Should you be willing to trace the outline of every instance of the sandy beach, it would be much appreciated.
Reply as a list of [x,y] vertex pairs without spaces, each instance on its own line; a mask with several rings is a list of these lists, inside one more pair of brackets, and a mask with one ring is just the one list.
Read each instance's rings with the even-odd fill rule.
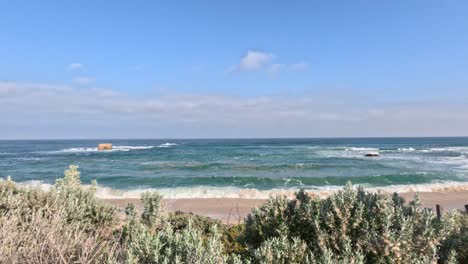
[[[260,206],[267,200],[261,199],[249,199],[227,198],[193,198],[189,199],[164,199],[165,208],[170,211],[179,211],[189,212],[221,220],[222,222],[232,224],[241,223],[254,207]],[[435,209],[436,204],[440,204],[444,212],[455,209],[465,210],[464,205],[468,204],[468,191],[455,191],[451,192],[419,192],[423,207]],[[141,200],[134,198],[129,199],[102,199],[120,208],[124,208],[129,203],[135,204],[140,211],[142,209]],[[415,192],[399,193],[407,202],[413,199]]]

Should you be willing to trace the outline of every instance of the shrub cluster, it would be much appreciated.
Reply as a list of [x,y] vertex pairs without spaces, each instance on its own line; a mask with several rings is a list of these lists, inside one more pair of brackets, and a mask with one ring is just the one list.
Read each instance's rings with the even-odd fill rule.
[[323,200],[312,197],[301,190],[293,200],[280,196],[270,198],[262,207],[254,209],[242,225],[224,225],[220,221],[184,212],[166,213],[161,206],[162,197],[153,191],[142,194],[143,211],[138,213],[134,204],[129,204],[122,212],[96,198],[95,193],[96,182],[89,188],[82,188],[78,168],[72,165],[48,192],[17,185],[9,179],[0,181],[0,263],[214,263],[344,263],[468,263],[468,216],[459,212],[451,212],[438,219],[430,209],[422,209],[417,196],[414,201],[407,203],[399,196],[380,193],[370,193],[361,188],[355,188],[351,185]]
[[[453,261],[455,252],[450,252],[456,247],[447,247],[448,254],[440,254],[440,248],[449,236],[459,238],[460,218],[467,218],[456,212],[446,214],[439,220],[430,209],[422,209],[418,198],[406,205],[403,199],[396,194],[392,196],[387,194],[366,192],[363,188],[353,188],[349,183],[344,189],[323,200],[311,197],[302,191],[296,194],[296,199],[288,200],[284,197],[277,197],[270,199],[263,207],[253,210],[246,220],[245,243],[251,248],[261,248],[265,255],[281,256],[287,260],[277,263],[434,263],[438,261],[449,263]],[[290,247],[295,248],[296,254],[291,253]],[[466,252],[467,248],[457,247],[462,251]],[[459,240],[456,245],[462,244]]]
[[9,179],[0,181],[0,263],[102,263],[112,256],[117,247],[117,240],[112,232],[116,222],[116,210],[95,197],[95,187],[83,188],[80,184],[80,175],[76,166],[71,166],[65,172],[64,178],[59,180],[48,193],[32,188],[28,188],[19,186]]

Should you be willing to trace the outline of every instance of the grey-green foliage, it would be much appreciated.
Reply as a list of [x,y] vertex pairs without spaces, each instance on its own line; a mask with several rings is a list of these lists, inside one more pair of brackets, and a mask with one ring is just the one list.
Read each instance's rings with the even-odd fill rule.
[[45,192],[38,189],[18,185],[9,179],[0,181],[0,263],[99,263],[111,257],[118,244],[111,231],[116,220],[115,209],[96,198],[94,188],[83,188],[80,184],[80,175],[76,166],[70,166],[63,179],[59,179],[49,192]]
[[120,260],[125,263],[223,263],[228,263],[229,257],[224,254],[224,249],[220,239],[221,235],[217,230],[216,226],[212,227],[211,233],[208,237],[204,237],[201,230],[193,228],[190,220],[188,226],[180,230],[174,230],[169,223],[163,223],[163,227],[159,230],[155,231],[153,230],[143,222],[136,220],[132,220],[127,223],[124,245],[125,251]]
[[159,194],[155,192],[144,192],[141,196],[141,198],[143,206],[143,211],[141,217],[142,222],[146,225],[150,227],[153,227],[161,223],[158,222],[161,220],[161,206],[162,196]]
[[279,237],[273,237],[262,243],[260,247],[253,252],[253,262],[263,264],[276,264],[289,263],[293,264],[308,263],[312,263],[314,258],[312,254],[308,249],[306,244],[298,238],[293,238],[290,240],[284,236]]
[[47,207],[49,212],[52,214],[56,211],[60,211],[63,215],[63,219],[69,222],[78,223],[85,229],[92,229],[112,224],[115,220],[116,212],[115,208],[106,204],[94,196],[95,192],[96,182],[94,182],[90,188],[84,188],[80,183],[80,174],[77,166],[70,165],[64,174],[64,178],[58,179],[49,192],[45,192],[38,189],[20,186],[16,185],[11,179],[4,180],[0,180],[0,213],[5,213],[12,212],[16,214],[20,214],[26,219],[35,211]]
[[65,209],[67,221],[78,222],[90,228],[107,225],[116,220],[115,219],[116,209],[104,203],[95,196],[97,183],[93,180],[90,188],[84,188],[81,186],[80,173],[77,166],[71,164],[64,174],[64,178],[57,180],[55,185],[48,196],[54,197],[59,205]]
[[261,246],[253,251],[253,263],[266,264],[280,264],[285,263],[298,264],[302,263],[307,264],[347,264],[352,263],[357,264],[364,263],[364,255],[360,252],[353,252],[349,241],[345,242],[344,254],[340,255],[334,254],[329,248],[323,248],[323,251],[321,255],[317,256],[312,252],[305,242],[298,238],[289,239],[285,236],[277,237],[270,238],[261,244]]
[[452,263],[457,263],[453,261],[456,260],[460,263],[468,263],[468,212],[463,213],[465,214],[461,214],[456,218],[457,226],[457,230],[450,235],[443,244],[440,250],[440,258],[445,259],[452,260]]
[[122,245],[124,249],[118,260],[123,263],[226,263],[228,259],[224,254],[223,244],[221,242],[221,235],[218,231],[216,226],[211,226],[211,233],[206,237],[200,229],[194,228],[190,219],[188,221],[188,225],[182,228],[174,228],[169,220],[163,213],[161,206],[162,196],[154,192],[145,192],[142,196],[143,211],[140,217],[136,214],[135,207],[130,203],[125,210],[127,217],[127,222],[124,227],[124,231]]
[[261,247],[262,243],[274,237],[286,237],[290,240],[297,237],[306,243],[308,249],[320,263],[327,263],[330,255],[333,263],[349,261],[371,263],[429,263],[437,260],[438,248],[448,235],[452,233],[455,227],[454,214],[446,214],[439,222],[431,211],[427,209],[421,209],[418,198],[406,206],[401,198],[380,193],[369,193],[360,188],[355,189],[349,184],[342,190],[323,200],[311,197],[303,192],[299,192],[294,200],[289,201],[284,197],[277,197],[272,199],[259,209],[255,209],[246,221],[246,244],[253,249]]
[[119,263],[228,263],[232,264],[249,263],[308,263],[312,264],[383,263],[457,263],[464,263],[468,254],[468,216],[457,213],[448,213],[439,221],[431,210],[421,209],[418,197],[407,205],[398,195],[367,192],[351,185],[323,200],[312,197],[301,190],[292,201],[280,196],[272,198],[261,207],[252,211],[245,224],[232,228],[207,218],[184,213],[164,214],[161,205],[161,195],[149,192],[142,195],[143,212],[139,216],[134,205],[130,205],[124,210],[128,218],[118,226],[114,224],[119,221],[114,208],[107,205],[95,197],[95,183],[89,188],[82,188],[80,181],[80,175],[76,166],[70,166],[63,179],[59,179],[49,192],[17,185],[9,179],[0,181],[0,263]]

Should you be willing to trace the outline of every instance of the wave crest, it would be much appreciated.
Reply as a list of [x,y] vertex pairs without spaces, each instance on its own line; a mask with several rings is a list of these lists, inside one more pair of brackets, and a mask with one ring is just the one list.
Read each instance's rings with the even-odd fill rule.
[[176,146],[179,144],[175,143],[167,142],[169,143],[164,143],[158,146],[158,148],[166,148],[174,146]]
[[45,153],[77,153],[96,152],[103,153],[121,151],[142,150],[154,148],[156,146],[127,146],[121,145],[123,146],[116,145],[110,150],[101,151],[96,147],[89,148],[89,147],[69,148],[56,151],[45,151]]
[[[201,186],[186,187],[164,188],[117,189],[103,186],[98,186],[96,190],[96,197],[103,199],[136,199],[140,198],[142,193],[148,191],[154,191],[160,193],[164,198],[169,199],[200,198],[228,198],[251,199],[267,199],[272,196],[281,195],[292,197],[301,189],[297,188],[278,188],[266,190],[261,190],[253,188],[243,188],[227,186],[225,187]],[[442,181],[436,182],[420,184],[402,185],[393,185],[382,187],[368,187],[365,189],[371,192],[404,193],[425,192],[468,192],[468,183],[464,182]],[[323,186],[310,187],[305,191],[312,195],[324,198],[340,190],[342,190],[343,186],[333,185]],[[20,185],[33,187],[48,191],[51,189],[52,185],[37,180],[19,183]],[[91,185],[85,185],[88,189]]]

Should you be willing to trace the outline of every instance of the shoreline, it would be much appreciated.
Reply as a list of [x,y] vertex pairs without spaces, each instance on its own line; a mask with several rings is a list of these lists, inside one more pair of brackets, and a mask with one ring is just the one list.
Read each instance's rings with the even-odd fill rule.
[[[242,223],[254,207],[259,207],[265,203],[267,199],[224,198],[223,198],[180,198],[176,199],[163,199],[165,209],[170,212],[179,211],[189,212],[219,220],[227,224],[233,224]],[[434,211],[437,203],[442,206],[442,211],[445,212],[456,209],[465,210],[464,206],[468,204],[468,191],[462,191],[426,192],[419,192],[420,197],[423,208],[432,208]],[[138,211],[142,212],[142,205],[139,198],[103,198],[102,200],[123,210],[128,203],[133,203],[137,207]],[[408,202],[412,200],[416,192],[406,192],[398,194]]]

